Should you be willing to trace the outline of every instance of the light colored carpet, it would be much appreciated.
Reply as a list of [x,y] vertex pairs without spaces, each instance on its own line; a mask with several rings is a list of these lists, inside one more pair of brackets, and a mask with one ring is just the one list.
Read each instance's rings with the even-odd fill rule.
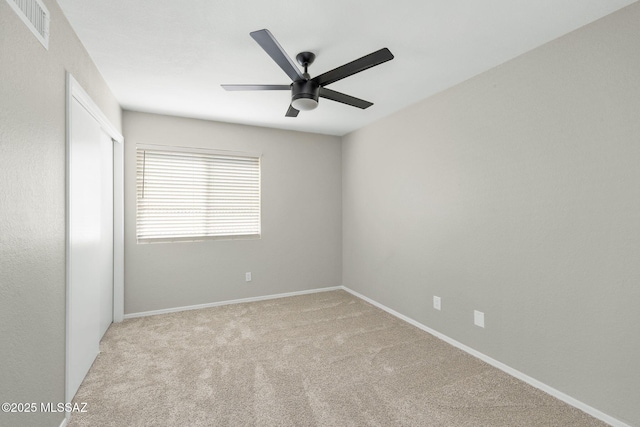
[[76,395],[75,402],[87,402],[87,413],[74,413],[69,427],[133,426],[504,426],[605,426],[602,422],[502,372],[432,336],[343,291],[334,291],[307,295],[133,319],[111,326],[101,344],[101,352]]

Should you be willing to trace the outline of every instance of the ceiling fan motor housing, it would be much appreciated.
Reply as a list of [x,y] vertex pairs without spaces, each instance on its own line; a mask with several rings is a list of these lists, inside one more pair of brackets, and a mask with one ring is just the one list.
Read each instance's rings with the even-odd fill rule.
[[319,92],[320,85],[312,80],[299,80],[292,83],[292,101],[291,105],[298,110],[310,110],[316,108],[318,104]]

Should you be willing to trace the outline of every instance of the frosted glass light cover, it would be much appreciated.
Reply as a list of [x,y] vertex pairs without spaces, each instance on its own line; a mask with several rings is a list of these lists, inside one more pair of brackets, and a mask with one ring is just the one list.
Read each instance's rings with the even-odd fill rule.
[[318,103],[316,100],[309,98],[299,98],[292,101],[292,105],[295,109],[304,111],[311,110],[315,109],[318,105]]

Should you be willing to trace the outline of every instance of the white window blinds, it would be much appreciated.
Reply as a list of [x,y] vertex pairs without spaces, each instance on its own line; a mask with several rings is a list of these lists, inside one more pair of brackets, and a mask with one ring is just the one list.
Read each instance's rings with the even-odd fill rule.
[[164,150],[137,148],[137,238],[139,242],[193,240],[227,237],[258,237],[260,233],[260,157]]

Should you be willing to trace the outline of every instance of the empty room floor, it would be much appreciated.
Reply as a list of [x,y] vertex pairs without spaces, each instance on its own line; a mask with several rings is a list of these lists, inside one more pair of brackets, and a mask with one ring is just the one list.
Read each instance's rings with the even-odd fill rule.
[[73,413],[69,427],[92,426],[466,426],[606,426],[602,422],[440,340],[344,291],[340,290],[132,319],[111,326],[101,343],[101,351],[73,401],[87,403],[87,413]]

